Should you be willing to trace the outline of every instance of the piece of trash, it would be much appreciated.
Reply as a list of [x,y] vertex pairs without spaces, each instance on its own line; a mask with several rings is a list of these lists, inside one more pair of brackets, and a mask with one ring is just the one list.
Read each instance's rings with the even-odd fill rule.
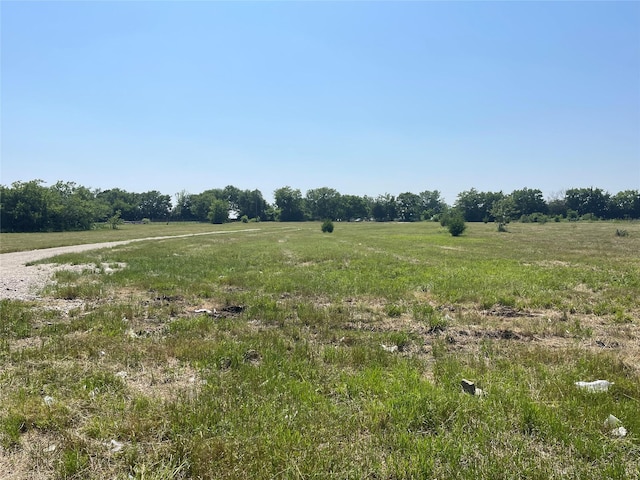
[[615,437],[619,437],[621,438],[626,436],[627,435],[627,431],[625,427],[621,426],[611,430],[610,434]]
[[128,373],[125,371],[120,371],[116,373],[115,376],[120,378],[125,379],[128,377]]
[[209,314],[209,315],[213,313],[211,310],[203,308],[199,309],[197,309],[193,312],[196,313],[202,313]]
[[46,449],[45,447],[44,452],[49,453],[53,453],[57,448],[57,446],[53,444],[51,445],[49,445]]
[[398,346],[396,345],[388,346],[384,344],[380,344],[383,349],[384,350],[392,353],[398,351]]
[[100,351],[100,356],[105,356],[106,354],[106,352],[104,351]]
[[138,338],[138,336],[133,329],[128,329],[130,330],[127,330],[126,334],[129,338],[134,339]]
[[483,396],[487,394],[482,390],[483,389],[477,387],[474,382],[469,381],[469,380],[464,379],[461,381],[461,385],[464,391],[465,392],[471,395],[478,396]]
[[44,402],[46,406],[51,407],[55,401],[53,397],[49,396],[45,396],[43,399]]
[[614,415],[610,414],[604,422],[604,427],[607,428],[612,428],[617,427],[621,425],[621,421],[616,417]]
[[591,392],[606,392],[613,383],[606,380],[597,380],[592,382],[578,381],[574,384],[579,388]]
[[111,453],[115,453],[121,451],[124,445],[122,443],[115,440],[111,440],[109,444],[107,445],[111,447],[110,450]]
[[615,437],[625,437],[627,434],[627,430],[622,424],[621,420],[614,416],[615,415],[610,414],[604,422],[604,429],[611,429],[610,434]]

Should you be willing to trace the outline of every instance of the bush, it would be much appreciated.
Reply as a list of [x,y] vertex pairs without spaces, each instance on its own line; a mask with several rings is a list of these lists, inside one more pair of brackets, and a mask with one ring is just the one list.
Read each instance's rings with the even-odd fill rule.
[[621,237],[627,237],[628,235],[628,231],[623,229],[616,229],[616,236]]
[[249,221],[249,219],[247,215],[243,215],[241,218],[241,222],[244,223],[248,223]]
[[457,216],[449,219],[447,223],[448,230],[452,236],[456,237],[462,234],[466,228],[466,226],[463,217]]
[[322,232],[327,233],[332,233],[334,229],[334,226],[332,221],[328,219],[324,221],[321,227]]

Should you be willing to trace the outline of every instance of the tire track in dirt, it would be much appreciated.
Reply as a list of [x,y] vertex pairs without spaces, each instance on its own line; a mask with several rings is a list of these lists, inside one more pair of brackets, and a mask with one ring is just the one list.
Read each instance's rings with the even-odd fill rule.
[[69,268],[69,265],[43,264],[27,266],[29,263],[68,253],[77,253],[92,250],[111,248],[136,242],[171,239],[207,235],[254,232],[260,231],[259,227],[250,229],[221,231],[152,237],[98,243],[74,245],[0,254],[0,299],[31,300],[39,299],[38,293],[49,281],[53,273],[58,270]]

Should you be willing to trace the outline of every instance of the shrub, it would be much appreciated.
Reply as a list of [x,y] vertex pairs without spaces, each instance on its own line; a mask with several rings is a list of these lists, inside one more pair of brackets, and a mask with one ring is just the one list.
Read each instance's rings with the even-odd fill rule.
[[464,231],[466,229],[466,225],[463,218],[460,216],[450,218],[447,222],[447,226],[449,231],[451,235],[455,237],[461,235]]
[[332,221],[328,219],[324,221],[321,227],[322,232],[327,233],[332,233],[334,229],[334,226]]
[[623,229],[616,229],[616,236],[621,237],[627,237],[628,235],[628,231]]
[[249,221],[249,219],[247,215],[243,215],[241,218],[241,222],[244,223],[248,223]]
[[121,216],[121,213],[119,209],[118,211],[116,211],[114,215],[109,218],[107,222],[110,226],[111,229],[118,229],[119,225],[120,225],[124,222],[123,221],[120,216]]

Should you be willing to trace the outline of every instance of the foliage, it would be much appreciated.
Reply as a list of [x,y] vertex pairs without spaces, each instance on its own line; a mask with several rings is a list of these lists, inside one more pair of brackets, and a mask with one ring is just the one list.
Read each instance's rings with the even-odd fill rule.
[[410,192],[405,192],[397,196],[397,208],[398,216],[401,221],[409,222],[420,221],[422,213],[424,209],[420,196]]
[[475,222],[486,221],[493,221],[494,219],[491,213],[494,203],[504,198],[503,192],[480,192],[473,188],[470,190],[459,193],[455,205],[456,209],[463,215],[465,221]]
[[305,197],[305,202],[311,218],[313,220],[327,219],[336,220],[343,216],[343,212],[341,206],[341,196],[336,190],[326,187],[308,190]]
[[[211,222],[211,206],[215,199],[226,202],[230,213],[237,218],[245,216],[263,221],[301,221],[310,219],[357,220],[396,221],[443,220],[449,209],[437,190],[419,193],[403,192],[396,197],[388,193],[375,198],[353,195],[342,195],[334,189],[325,187],[308,190],[303,198],[301,191],[287,186],[274,191],[275,205],[268,205],[259,190],[242,190],[232,185],[206,190],[196,195],[183,190],[175,194],[175,204],[172,208],[171,197],[154,190],[142,193],[128,192],[118,188],[94,191],[70,182],[59,182],[47,188],[40,179],[27,182],[16,182],[9,187],[0,186],[0,226],[3,232],[22,232],[84,230],[90,229],[96,223],[106,222],[118,212],[124,221],[169,220]],[[465,221],[483,222],[496,221],[504,226],[506,221],[499,202],[509,198],[509,221],[545,223],[550,217],[556,220],[640,219],[640,190],[628,190],[612,195],[597,188],[574,188],[555,195],[545,202],[539,189],[522,188],[506,195],[501,192],[481,192],[473,188],[458,194],[454,209],[463,215]],[[496,220],[496,213],[503,216]]]
[[495,202],[491,210],[491,214],[494,218],[499,232],[506,232],[506,226],[512,219],[516,213],[516,209],[513,198],[506,197],[496,202]]
[[262,220],[267,220],[267,216],[266,212],[268,205],[264,199],[260,190],[241,190],[229,184],[223,191],[223,198],[229,201],[230,209],[236,212],[238,219],[245,215],[249,218],[258,218]]
[[354,195],[340,195],[340,214],[342,218],[348,221],[368,219],[370,215],[368,202],[366,197],[361,197]]
[[397,205],[395,197],[387,193],[387,194],[378,196],[375,200],[373,204],[371,213],[373,218],[377,221],[393,221],[397,216]]
[[59,182],[50,187],[43,186],[40,179],[27,182],[14,182],[10,188],[2,186],[0,190],[0,219],[2,231],[9,232],[24,232],[78,230],[85,230],[90,229],[100,211],[98,204],[94,201],[94,194],[86,188],[72,183]]
[[436,218],[447,210],[447,205],[442,198],[441,194],[438,190],[430,191],[427,190],[419,193],[421,203],[422,215],[425,220],[430,220]]
[[590,214],[598,218],[606,218],[607,214],[607,205],[610,196],[601,189],[597,188],[574,188],[566,191],[565,200],[568,209],[576,212],[579,217]]
[[514,190],[509,196],[513,205],[513,217],[516,218],[525,215],[530,215],[535,213],[539,213],[543,214],[547,212],[547,205],[543,197],[542,192],[538,189],[531,189],[525,188],[520,190]]
[[216,224],[220,224],[225,223],[229,221],[229,204],[227,201],[220,199],[213,199],[210,205],[209,210],[207,217],[211,223]]
[[290,221],[300,221],[304,220],[303,199],[300,190],[287,186],[275,190],[274,195],[275,203],[279,212],[279,220],[287,222]]
[[108,219],[107,223],[111,229],[115,230],[119,228],[119,227],[123,222],[120,211],[116,211],[113,216],[112,216]]
[[454,215],[447,220],[446,225],[449,231],[452,236],[456,237],[460,235],[465,231],[466,227],[465,222],[463,217],[458,215]]
[[326,219],[322,224],[321,228],[322,232],[327,233],[332,233],[334,229],[334,225],[332,221],[330,219]]

